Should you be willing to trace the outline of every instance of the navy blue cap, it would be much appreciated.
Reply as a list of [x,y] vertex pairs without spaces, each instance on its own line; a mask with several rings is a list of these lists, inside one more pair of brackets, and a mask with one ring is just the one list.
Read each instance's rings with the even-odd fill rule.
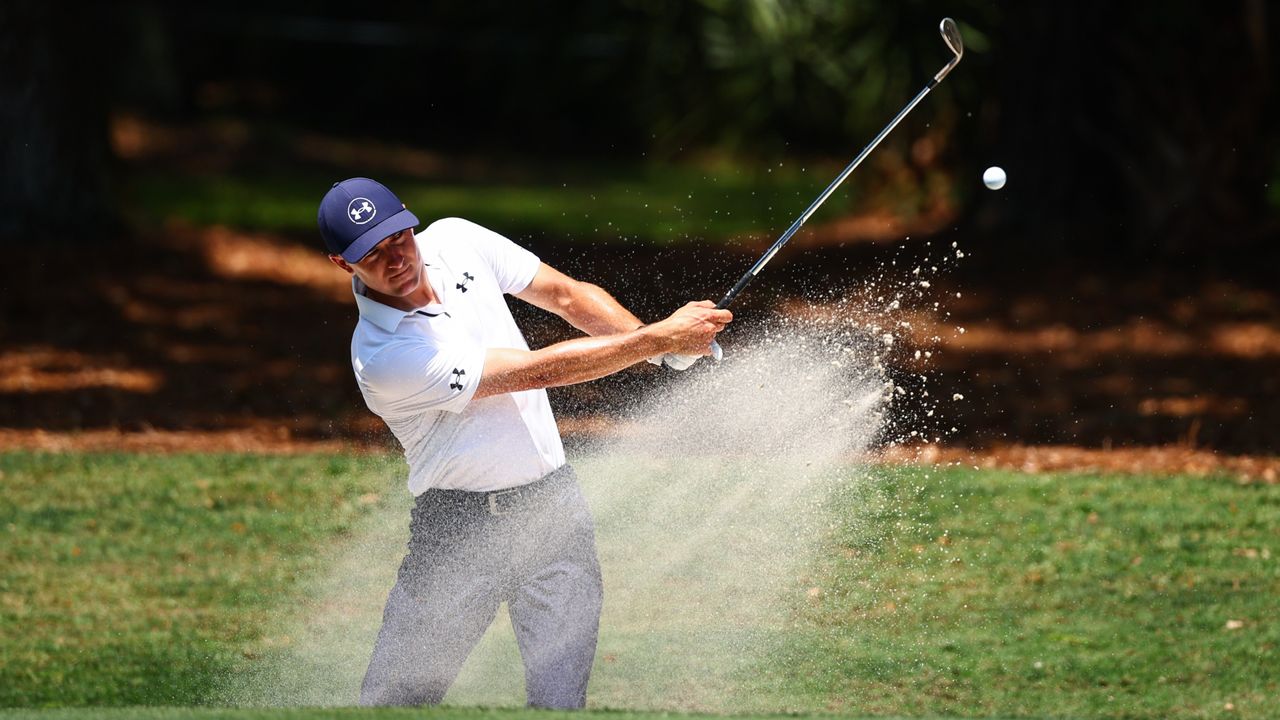
[[329,252],[341,256],[349,263],[358,262],[381,240],[399,231],[416,227],[419,223],[418,219],[404,207],[399,198],[382,184],[370,179],[358,177],[335,183],[321,201],[318,214],[319,229]]

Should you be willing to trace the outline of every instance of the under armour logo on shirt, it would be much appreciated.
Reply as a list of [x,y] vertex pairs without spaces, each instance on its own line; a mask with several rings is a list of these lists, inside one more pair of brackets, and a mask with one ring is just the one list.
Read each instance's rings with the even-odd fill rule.
[[464,271],[463,275],[464,281],[456,284],[456,288],[460,290],[465,293],[467,290],[466,284],[476,279],[469,273]]
[[465,370],[456,368],[452,370],[454,377],[454,381],[449,385],[450,389],[457,390],[463,389],[463,385],[461,381],[462,376],[465,375]]

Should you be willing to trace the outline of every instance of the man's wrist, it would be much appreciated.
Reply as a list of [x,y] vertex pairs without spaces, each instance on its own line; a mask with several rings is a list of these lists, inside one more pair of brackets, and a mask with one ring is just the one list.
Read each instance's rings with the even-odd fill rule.
[[646,358],[659,357],[670,351],[666,338],[653,330],[653,326],[646,324],[642,324],[630,333],[640,350]]

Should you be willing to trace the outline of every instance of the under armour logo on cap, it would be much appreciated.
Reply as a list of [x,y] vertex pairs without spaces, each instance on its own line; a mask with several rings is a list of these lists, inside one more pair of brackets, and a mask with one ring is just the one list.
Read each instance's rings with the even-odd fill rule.
[[352,222],[362,225],[370,221],[376,214],[376,208],[369,199],[362,197],[352,199],[348,206],[347,212]]
[[452,370],[454,376],[454,380],[449,387],[454,390],[460,390],[464,387],[461,381],[461,377],[465,374],[465,370],[456,368]]
[[335,183],[321,201],[318,213],[318,226],[329,254],[340,255],[347,263],[358,263],[382,240],[402,230],[415,228],[419,223],[418,218],[405,208],[400,199],[385,186],[371,179],[358,177]]

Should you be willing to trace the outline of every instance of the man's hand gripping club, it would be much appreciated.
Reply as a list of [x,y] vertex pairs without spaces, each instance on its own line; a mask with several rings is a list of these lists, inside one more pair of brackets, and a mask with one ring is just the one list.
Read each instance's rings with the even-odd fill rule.
[[714,353],[718,346],[713,339],[732,319],[732,313],[715,307],[713,302],[705,300],[687,304],[664,320],[624,333],[572,339],[534,351],[505,348],[492,348],[486,351],[485,365],[475,398],[540,388],[555,387],[589,381],[614,373],[642,360],[670,355],[696,358]]
[[[712,339],[709,346],[702,351],[694,353],[671,352],[648,358],[649,363],[677,371],[686,370],[703,357],[709,355],[718,363],[722,358],[723,352],[717,341]],[[686,308],[694,305],[703,306],[702,303],[690,303]],[[714,303],[710,307],[715,308]]]
[[[649,362],[661,366],[665,366],[673,370],[682,371],[692,366],[702,357],[708,355],[712,356],[717,362],[721,360],[723,353],[721,348],[713,337],[708,346],[696,353],[668,352],[660,356],[648,358]],[[685,307],[693,306],[706,307],[703,303],[691,303]],[[726,312],[717,309],[716,312]],[[710,308],[715,309],[714,303]]]

